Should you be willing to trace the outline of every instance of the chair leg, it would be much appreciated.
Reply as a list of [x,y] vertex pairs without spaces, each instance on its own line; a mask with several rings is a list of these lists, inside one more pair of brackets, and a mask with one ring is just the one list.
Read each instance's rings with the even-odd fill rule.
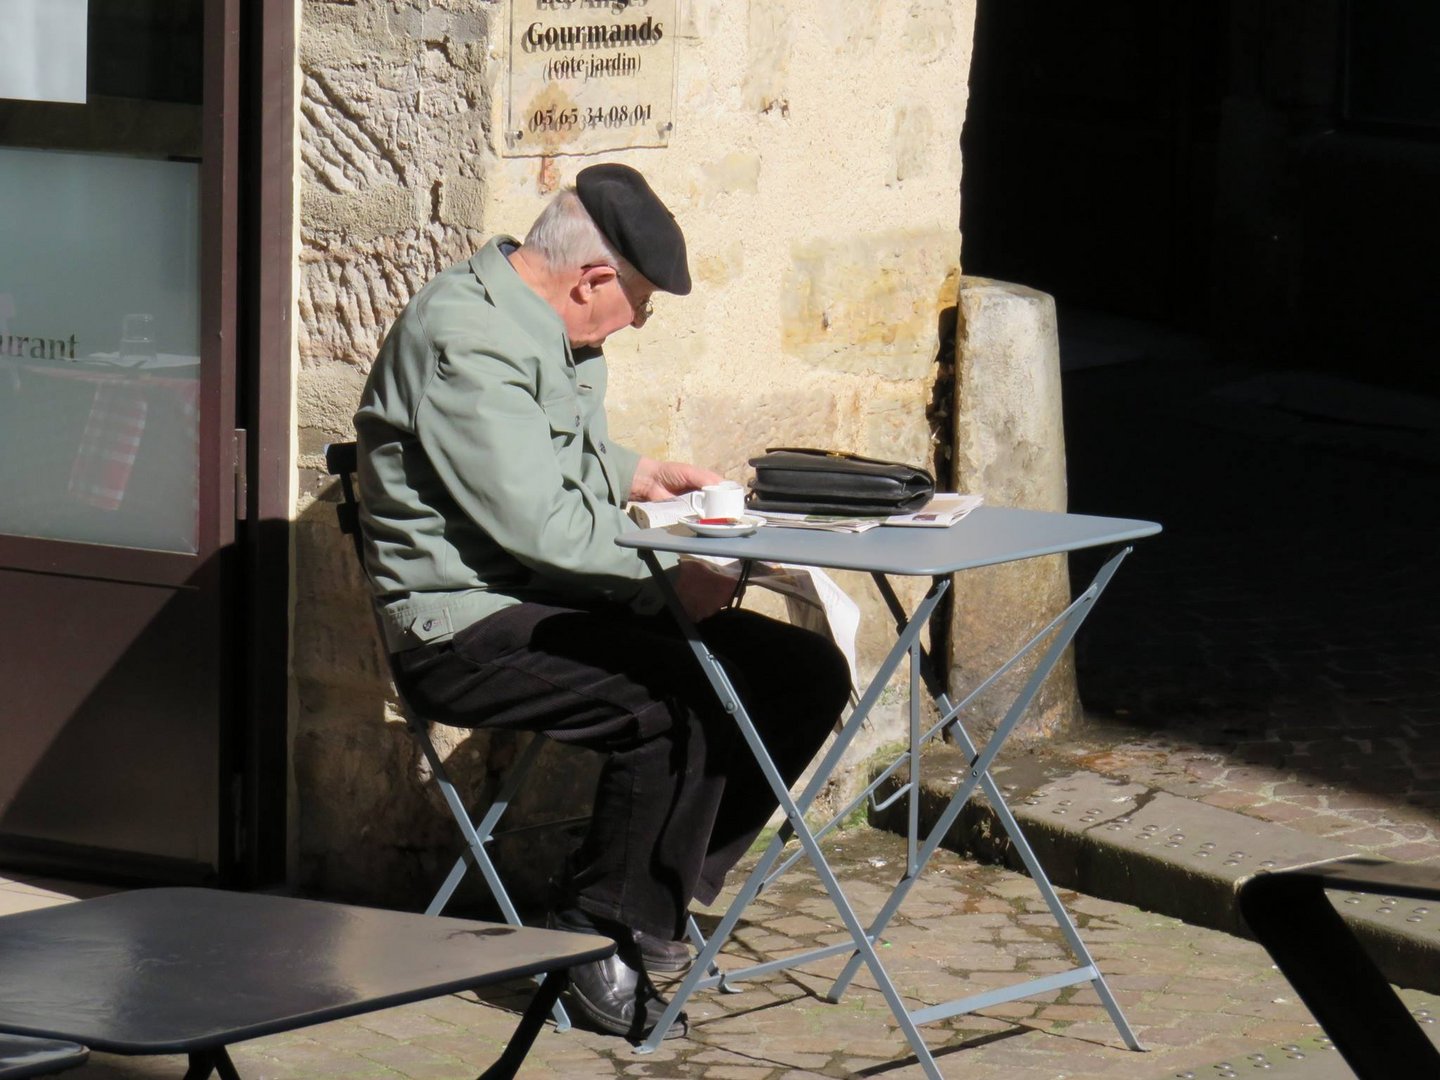
[[425,915],[436,916],[441,914],[466,873],[473,858],[468,848],[466,852],[459,856],[451,870],[425,910]]
[[494,830],[538,756],[542,740],[540,736],[533,737],[517,761],[508,772],[499,790],[484,814],[476,821],[472,822],[465,804],[426,732],[412,725],[412,730],[430,766],[436,782],[466,842],[466,850],[458,859],[427,909],[427,914],[440,914],[470,866],[478,866],[507,923],[519,927],[522,922],[484,846],[492,839]]
[[[410,729],[429,765],[448,807],[466,842],[466,849],[457,860],[426,910],[426,914],[437,915],[441,913],[471,865],[479,869],[506,922],[519,928],[523,923],[485,846],[492,837],[494,829],[537,759],[542,746],[542,736],[533,736],[517,760],[508,771],[495,797],[478,821],[472,821],[466,806],[422,723],[411,720]],[[569,1030],[570,1022],[563,1006],[556,1000],[551,1011],[558,1031]]]

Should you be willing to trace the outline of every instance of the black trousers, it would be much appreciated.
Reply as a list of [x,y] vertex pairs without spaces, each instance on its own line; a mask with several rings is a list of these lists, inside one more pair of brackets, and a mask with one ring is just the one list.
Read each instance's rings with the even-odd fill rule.
[[[671,939],[681,937],[690,898],[711,903],[778,803],[733,720],[722,709],[688,644],[669,615],[641,616],[621,607],[568,607],[526,602],[489,616],[446,641],[398,654],[396,668],[405,700],[422,716],[439,723],[475,728],[537,731],[557,740],[606,752],[589,830],[570,865],[573,902],[590,914]],[[726,670],[787,783],[793,783],[819,749],[849,696],[849,672],[842,654],[821,636],[747,611],[725,610],[700,624],[704,639]]]

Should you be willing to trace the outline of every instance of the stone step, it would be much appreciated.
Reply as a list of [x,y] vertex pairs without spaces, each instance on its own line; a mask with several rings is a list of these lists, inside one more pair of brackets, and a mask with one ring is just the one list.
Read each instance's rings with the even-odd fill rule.
[[[1196,1067],[1178,1069],[1156,1077],[1155,1080],[1242,1080],[1247,1077],[1263,1077],[1267,1080],[1355,1080],[1355,1074],[1326,1036],[1311,1038],[1235,1055]],[[1413,1016],[1434,1043],[1440,1046],[1440,1002],[1428,995],[1406,992],[1403,996]]]
[[[1235,903],[1240,882],[1255,873],[1360,854],[1346,845],[1154,789],[1084,771],[1052,771],[1023,759],[1019,764],[995,766],[991,773],[1054,885],[1176,917],[1190,923],[1249,937]],[[1440,905],[1374,895],[1338,892],[1331,896],[1360,941],[1392,984],[1440,993]],[[950,850],[1021,869],[1021,861],[984,796],[972,799],[941,843]],[[928,747],[923,760],[920,811],[922,836],[932,827],[969,771],[963,751],[948,745]],[[903,833],[907,799],[898,799],[883,811],[871,810],[871,824]],[[881,802],[909,779],[902,768],[876,794]]]
[[1155,1080],[1238,1080],[1243,1077],[1263,1076],[1268,1080],[1355,1080],[1355,1075],[1327,1038],[1323,1036],[1225,1058],[1205,1065],[1173,1071]]

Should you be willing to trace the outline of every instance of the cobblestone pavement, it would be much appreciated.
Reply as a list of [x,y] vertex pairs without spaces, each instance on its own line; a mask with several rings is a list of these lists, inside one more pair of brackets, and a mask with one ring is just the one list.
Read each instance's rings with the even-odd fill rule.
[[[1118,1080],[1212,1074],[1215,1063],[1265,1052],[1283,1061],[1286,1047],[1314,1047],[1318,1029],[1258,945],[1123,905],[1063,892],[1066,903],[1148,1053],[1127,1050],[1088,984],[997,1007],[924,1028],[945,1074],[970,1080],[1053,1078]],[[768,976],[731,995],[703,993],[691,1002],[692,1036],[642,1057],[618,1040],[581,1031],[541,1033],[524,1077],[692,1077],[701,1080],[774,1080],[810,1077],[915,1077],[920,1075],[867,972],[838,1005],[819,999],[841,962],[837,957],[801,971]],[[911,1004],[948,999],[1072,966],[1061,938],[1028,878],[991,866],[978,866],[942,850],[879,951]],[[521,996],[511,992],[479,1001],[467,993],[239,1045],[231,1053],[245,1078],[400,1078],[452,1080],[476,1075],[503,1044]],[[839,940],[838,922],[813,874],[796,866],[756,902],[727,955],[729,967],[748,956],[776,955]],[[901,838],[861,826],[834,837],[829,846],[851,899],[863,913],[878,904],[904,854]],[[80,1080],[160,1080],[184,1075],[181,1058],[129,1059],[97,1054],[87,1066],[70,1074]]]
[[1151,359],[1066,373],[1066,416],[1072,510],[1158,519],[1164,534],[1138,545],[1076,642],[1080,689],[1091,722],[1049,748],[1095,771],[1132,779],[1400,860],[1440,863],[1440,546],[1435,539],[1440,521],[1440,402],[1391,396],[1316,376],[1268,375],[1193,359]]
[[[1440,863],[1440,561],[1434,540],[1440,509],[1434,433],[1398,406],[1312,379],[1292,383],[1189,358],[1090,367],[1065,376],[1072,510],[1161,520],[1166,533],[1139,545],[1077,641],[1077,666],[1089,721],[1045,748],[1048,755],[1395,858]],[[1258,945],[1124,905],[1062,891],[1086,941],[1149,1053],[1126,1050],[1090,988],[1070,988],[926,1027],[925,1033],[946,1075],[980,1080],[1161,1078],[1236,1075],[1231,1067],[1328,1053],[1312,1020]],[[539,1077],[692,1077],[708,1080],[920,1076],[867,972],[839,1005],[821,1000],[839,959],[755,981],[736,995],[702,994],[691,1002],[692,1035],[641,1057],[617,1040],[579,1031],[542,1033],[524,1075]],[[941,851],[880,951],[911,1004],[944,1000],[1071,966],[1061,939],[1028,878]],[[479,999],[459,995],[240,1045],[233,1057],[246,1078],[473,1077],[494,1057],[510,1029],[524,988]],[[798,867],[756,901],[727,955],[771,956],[839,940],[838,921],[812,874]],[[828,840],[848,893],[863,913],[873,910],[894,878],[904,842],[894,835],[860,827]],[[99,1054],[73,1076],[87,1080],[181,1077],[182,1058],[124,1059]],[[1424,1022],[1440,1012],[1433,999],[1404,993]],[[1075,580],[1089,580],[1083,556],[1077,556]]]

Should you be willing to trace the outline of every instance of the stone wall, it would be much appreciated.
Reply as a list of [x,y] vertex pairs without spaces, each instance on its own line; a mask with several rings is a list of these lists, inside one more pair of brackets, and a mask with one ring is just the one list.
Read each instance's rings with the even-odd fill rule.
[[[674,128],[669,146],[582,157],[503,157],[498,139],[505,112],[509,4],[467,0],[305,0],[302,11],[300,362],[297,402],[301,475],[296,566],[295,665],[296,877],[304,884],[353,895],[420,903],[454,854],[453,837],[390,703],[353,554],[337,532],[320,454],[325,441],[352,436],[350,418],[371,359],[390,321],[425,278],[476,248],[490,232],[522,233],[549,194],[587,164],[614,159],[642,169],[686,230],[696,290],[687,298],[658,295],[656,315],[642,332],[624,331],[610,340],[612,432],[646,454],[699,461],[743,480],[746,459],[772,445],[823,445],[933,464],[947,439],[948,407],[931,405],[943,349],[940,327],[953,318],[959,279],[959,150],[974,3],[945,0],[680,0]],[[512,750],[443,731],[444,753],[470,786],[493,774]],[[841,579],[863,605],[862,669],[873,669],[890,637],[889,621],[867,580]],[[574,788],[530,808],[536,816],[583,796],[589,773],[567,763],[546,772]],[[892,706],[856,757],[886,737]]]

